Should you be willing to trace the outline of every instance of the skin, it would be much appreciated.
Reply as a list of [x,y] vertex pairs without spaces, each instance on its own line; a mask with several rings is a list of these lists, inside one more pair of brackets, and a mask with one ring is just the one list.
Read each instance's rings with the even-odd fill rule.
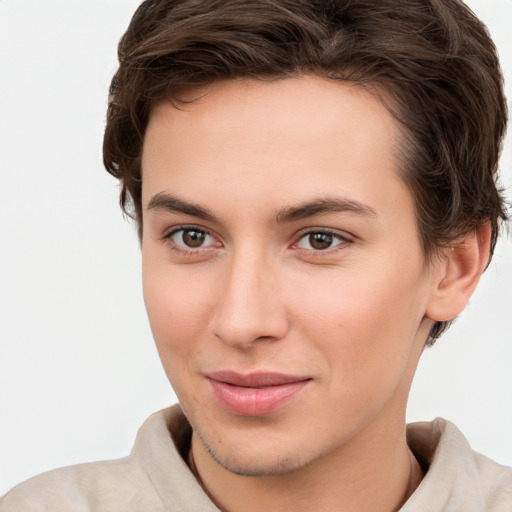
[[[200,481],[221,510],[246,511],[397,510],[419,483],[423,475],[405,440],[405,410],[412,379],[433,320],[444,320],[460,313],[476,283],[468,278],[457,302],[453,300],[453,283],[461,283],[469,268],[479,271],[479,243],[467,243],[466,252],[426,261],[420,245],[411,194],[400,178],[396,147],[401,137],[396,121],[374,96],[357,87],[307,76],[270,82],[224,82],[195,93],[201,99],[178,110],[166,102],[153,109],[146,134],[143,155],[143,228],[142,249],[144,296],[153,333],[165,371],[193,428],[192,452]],[[282,407],[269,414],[251,417],[227,411],[215,398],[206,374],[227,369],[243,374],[267,371],[309,378],[307,385]],[[468,264],[468,250],[478,263]],[[313,202],[318,208],[299,208]]]

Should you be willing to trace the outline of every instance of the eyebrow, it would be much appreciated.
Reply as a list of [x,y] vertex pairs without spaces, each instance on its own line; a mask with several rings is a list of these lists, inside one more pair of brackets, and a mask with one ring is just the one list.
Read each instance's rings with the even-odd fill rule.
[[[289,206],[282,209],[275,216],[276,223],[284,223],[291,222],[322,214],[331,213],[347,212],[353,214],[372,217],[377,215],[376,211],[368,205],[356,201],[345,198],[332,197],[334,198],[320,198],[305,202],[295,206]],[[161,193],[154,194],[146,208],[147,210],[172,212],[181,213],[213,222],[219,222],[217,218],[210,210],[203,206],[179,198],[169,193]]]
[[172,212],[181,213],[199,218],[205,220],[216,222],[217,220],[211,211],[204,207],[181,199],[169,193],[158,193],[152,197],[146,208],[147,210]]
[[332,198],[321,198],[310,201],[294,206],[287,207],[279,211],[276,217],[276,222],[290,222],[303,219],[317,215],[331,213],[347,212],[363,216],[369,216],[373,217],[377,215],[376,211],[368,205],[350,199],[334,197]]

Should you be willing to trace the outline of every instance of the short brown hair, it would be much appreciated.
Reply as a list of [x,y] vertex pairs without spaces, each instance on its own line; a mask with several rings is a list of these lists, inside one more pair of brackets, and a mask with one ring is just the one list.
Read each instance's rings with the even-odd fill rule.
[[[157,103],[167,100],[179,105],[181,92],[217,81],[243,78],[261,80],[279,79],[308,73],[331,79],[355,82],[388,99],[386,106],[401,124],[403,133],[401,176],[413,194],[420,237],[426,256],[485,222],[491,222],[491,256],[498,236],[500,219],[507,219],[504,202],[496,185],[497,166],[507,118],[502,76],[495,47],[485,27],[462,1],[456,0],[169,0],[146,0],[140,5],[119,44],[119,68],[111,83],[104,143],[104,165],[122,184],[120,200],[123,210],[135,219],[142,234],[141,173],[141,156],[145,131],[151,110]],[[437,322],[430,336],[430,343],[441,334],[447,324]]]

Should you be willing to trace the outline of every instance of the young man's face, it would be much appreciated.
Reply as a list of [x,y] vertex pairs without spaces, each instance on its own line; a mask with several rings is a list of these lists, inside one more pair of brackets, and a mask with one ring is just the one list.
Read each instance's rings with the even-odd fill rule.
[[270,82],[226,82],[200,92],[201,99],[178,110],[166,103],[153,110],[145,138],[143,158],[143,237],[142,246],[144,294],[150,321],[163,365],[194,431],[193,450],[209,451],[222,466],[236,473],[259,475],[291,472],[324,457],[371,449],[403,429],[406,400],[414,370],[432,322],[426,317],[435,272],[425,261],[418,236],[411,194],[399,177],[396,149],[401,137],[395,120],[376,98],[361,89],[311,76]]

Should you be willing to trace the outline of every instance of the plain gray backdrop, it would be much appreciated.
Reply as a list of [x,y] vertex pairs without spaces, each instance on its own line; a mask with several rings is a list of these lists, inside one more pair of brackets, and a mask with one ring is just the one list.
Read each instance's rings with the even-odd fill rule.
[[[138,428],[149,414],[176,401],[162,370],[148,325],[142,300],[139,245],[132,225],[124,220],[118,206],[118,184],[102,169],[101,148],[108,84],[116,66],[116,45],[139,1],[133,0],[1,0],[0,13],[0,495],[23,479],[58,466],[123,456],[129,453]],[[512,242],[504,238],[470,305],[448,334],[424,354],[411,395],[408,419],[414,421],[442,416],[457,423],[475,449],[512,466]],[[512,98],[512,0],[470,0],[469,4],[488,25],[499,49],[507,81],[508,98]],[[509,136],[502,161],[502,185],[512,189],[512,144]]]

